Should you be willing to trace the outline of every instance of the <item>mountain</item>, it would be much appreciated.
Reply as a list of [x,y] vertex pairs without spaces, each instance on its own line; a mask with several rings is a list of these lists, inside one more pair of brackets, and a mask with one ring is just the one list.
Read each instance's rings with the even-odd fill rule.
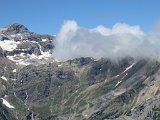
[[45,35],[41,35],[31,32],[23,25],[15,23],[0,30],[0,94],[1,98],[0,103],[0,119],[5,120],[160,120],[160,62],[155,59],[146,59],[142,58],[136,59],[128,56],[114,61],[110,59],[104,58],[98,60],[88,57],[77,58],[63,62],[56,61],[52,56],[54,50],[56,38],[55,36]]
[[7,58],[11,60],[16,62],[17,64],[24,65],[28,65],[34,62],[38,64],[39,63],[47,63],[49,59],[47,58],[51,58],[52,52],[54,48],[54,44],[53,43],[55,39],[55,37],[54,36],[46,35],[42,35],[31,32],[24,26],[20,24],[16,23],[15,23],[0,30],[0,45],[5,52],[5,53],[7,56]]

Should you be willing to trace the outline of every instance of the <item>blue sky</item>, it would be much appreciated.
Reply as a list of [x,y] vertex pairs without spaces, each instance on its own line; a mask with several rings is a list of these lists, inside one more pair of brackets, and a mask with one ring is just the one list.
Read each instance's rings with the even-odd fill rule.
[[37,33],[50,34],[57,34],[60,28],[65,20],[73,20],[77,21],[78,25],[88,28],[93,28],[99,25],[103,25],[107,27],[112,27],[115,23],[119,22],[126,23],[132,25],[140,25],[142,30],[146,31],[150,29],[154,23],[160,20],[160,0],[0,0],[0,27],[4,27],[13,23],[19,23],[23,24],[28,27],[32,31]]

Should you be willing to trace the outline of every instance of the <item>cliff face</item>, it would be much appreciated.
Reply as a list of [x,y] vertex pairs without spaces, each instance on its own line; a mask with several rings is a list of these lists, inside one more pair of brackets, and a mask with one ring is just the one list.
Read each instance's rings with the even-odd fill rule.
[[[16,46],[8,46],[11,48],[6,48],[0,44],[1,48],[0,49],[0,93],[1,97],[0,106],[0,119],[5,120],[49,120],[159,120],[160,118],[160,62],[156,60],[142,59],[135,59],[130,57],[126,57],[116,61],[114,61],[107,59],[94,60],[93,58],[78,58],[64,62],[57,62],[50,56],[46,57],[44,53],[54,50],[53,40],[54,42],[54,37],[46,35],[39,35],[31,32],[23,26],[16,24],[16,27],[12,24],[8,30],[8,26],[0,32],[3,39],[0,40],[3,45],[10,41]],[[4,103],[3,99],[4,99],[8,102]]]

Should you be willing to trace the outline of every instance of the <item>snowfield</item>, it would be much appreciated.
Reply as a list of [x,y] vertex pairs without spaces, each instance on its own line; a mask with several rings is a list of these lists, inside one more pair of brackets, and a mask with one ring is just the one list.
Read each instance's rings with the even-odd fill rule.
[[16,49],[17,45],[21,43],[18,41],[17,42],[13,40],[3,40],[5,41],[0,41],[0,46],[1,46],[3,50],[12,51],[15,49]]
[[9,108],[13,108],[15,107],[11,105],[8,101],[3,98],[0,98],[3,100],[3,104],[7,107]]

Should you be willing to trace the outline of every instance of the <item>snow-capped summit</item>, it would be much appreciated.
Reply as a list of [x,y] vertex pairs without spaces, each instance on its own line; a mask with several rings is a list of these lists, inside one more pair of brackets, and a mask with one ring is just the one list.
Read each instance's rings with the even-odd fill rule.
[[21,64],[26,65],[33,63],[43,63],[49,60],[51,60],[52,52],[54,48],[54,44],[53,43],[55,39],[55,37],[50,35],[42,35],[31,32],[30,32],[28,28],[18,23],[14,23],[14,24],[8,26],[0,29],[0,46],[4,51],[4,52],[9,59],[16,62],[17,64]]

